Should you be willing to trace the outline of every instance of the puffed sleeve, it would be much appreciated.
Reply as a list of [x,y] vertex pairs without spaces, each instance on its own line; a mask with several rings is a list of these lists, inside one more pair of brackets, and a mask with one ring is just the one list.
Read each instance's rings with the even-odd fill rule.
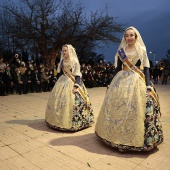
[[117,59],[117,63],[116,64],[117,66],[113,74],[113,78],[121,69],[122,71],[122,66],[123,62],[121,61],[119,57]]
[[149,60],[147,54],[147,53],[144,49],[142,52],[143,56],[142,57],[142,65],[144,69],[145,80],[146,82],[146,86],[150,86],[151,82],[150,84],[150,74],[149,70],[150,66]]
[[80,76],[81,78],[82,75],[80,71],[80,65],[78,61],[73,63],[72,72],[74,76]]

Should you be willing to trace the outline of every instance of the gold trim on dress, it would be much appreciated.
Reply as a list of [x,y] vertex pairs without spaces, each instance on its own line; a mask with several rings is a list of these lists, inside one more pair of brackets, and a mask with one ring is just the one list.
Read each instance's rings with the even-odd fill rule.
[[[77,90],[82,97],[86,103],[86,107],[88,107],[89,103],[89,102],[81,87],[77,84],[76,85],[78,86]],[[69,78],[70,78],[70,79],[75,85],[75,79],[71,71],[68,70],[64,68],[62,68],[65,75]]]

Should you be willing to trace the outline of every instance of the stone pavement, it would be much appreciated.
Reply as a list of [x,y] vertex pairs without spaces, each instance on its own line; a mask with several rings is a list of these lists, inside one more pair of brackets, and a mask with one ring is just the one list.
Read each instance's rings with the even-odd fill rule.
[[[44,121],[44,115],[47,102],[50,92],[36,93],[31,93],[24,95],[10,95],[4,97],[0,96],[0,170],[57,170],[133,170],[170,170],[170,115],[169,111],[170,103],[170,84],[166,85],[160,85],[155,85],[159,95],[161,104],[162,118],[165,140],[163,144],[153,151],[149,152],[134,152],[120,153],[116,150],[109,147],[99,140],[94,133],[94,125],[87,129],[74,133],[62,132],[53,130],[47,127]],[[105,94],[106,88],[102,87],[98,88],[88,89],[89,94],[91,99],[96,120]]]

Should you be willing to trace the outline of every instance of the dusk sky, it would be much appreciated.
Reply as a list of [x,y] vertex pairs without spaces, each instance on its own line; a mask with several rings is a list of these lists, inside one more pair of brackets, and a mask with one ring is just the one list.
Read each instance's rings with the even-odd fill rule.
[[[151,51],[156,53],[156,60],[159,61],[163,58],[166,58],[166,54],[168,49],[170,50],[170,0],[72,0],[72,2],[76,4],[79,2],[81,2],[84,8],[83,12],[87,15],[92,11],[99,10],[103,8],[107,5],[109,8],[109,15],[117,18],[116,21],[118,23],[124,24],[126,28],[130,26],[133,26],[138,29],[142,37],[147,49],[149,59],[154,62],[154,55],[149,53]],[[99,54],[105,54],[106,58],[105,57],[106,61],[110,61],[113,62],[115,54],[119,45],[120,44],[114,44],[110,43],[110,45],[106,46],[102,49],[95,51]],[[0,4],[5,1],[6,0],[0,0]],[[122,39],[123,32],[120,36]]]
[[[78,2],[80,1],[85,8],[84,12],[88,14],[90,11],[94,11],[103,7],[107,4],[109,8],[109,15],[114,17],[118,17],[117,22],[120,23],[125,24],[125,28],[131,26],[136,27],[140,33],[146,46],[149,59],[154,62],[154,55],[149,53],[151,51],[156,53],[156,60],[159,61],[163,58],[166,58],[166,54],[168,49],[170,50],[170,0],[73,0],[73,2]],[[110,61],[113,62],[115,54],[119,45],[119,44],[116,45],[112,44],[111,45],[100,50],[99,53],[103,53],[106,57],[106,61]],[[123,35],[122,32],[121,39]]]

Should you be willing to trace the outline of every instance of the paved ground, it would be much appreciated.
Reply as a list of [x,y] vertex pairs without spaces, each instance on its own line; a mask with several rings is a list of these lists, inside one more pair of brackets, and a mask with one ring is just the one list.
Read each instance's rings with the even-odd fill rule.
[[[156,85],[157,91],[160,97],[162,114],[162,119],[165,139],[164,143],[155,150],[147,153],[135,152],[119,153],[118,151],[107,146],[98,139],[94,133],[94,126],[79,132],[73,133],[65,133],[49,129],[44,122],[44,114],[48,98],[50,93],[49,92],[39,93],[32,93],[24,95],[12,95],[4,97],[0,97],[0,170],[43,170],[91,170],[152,170],[150,169],[159,170],[170,170],[170,115],[169,111],[170,101],[170,84],[168,85]],[[88,90],[92,103],[96,119],[97,117],[105,94],[106,88],[94,88]]]

